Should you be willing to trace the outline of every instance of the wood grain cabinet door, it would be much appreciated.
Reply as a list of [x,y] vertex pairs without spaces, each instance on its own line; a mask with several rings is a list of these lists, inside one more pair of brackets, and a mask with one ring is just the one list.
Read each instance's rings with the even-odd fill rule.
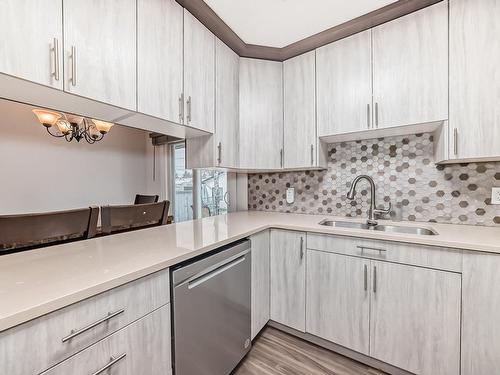
[[371,29],[322,47],[317,49],[316,83],[317,97],[318,135],[323,136],[347,133],[369,129],[373,127],[372,114],[372,72],[371,49]]
[[191,14],[186,10],[184,10],[184,95],[185,105],[184,124],[199,129],[204,130],[210,133],[214,133],[215,109],[215,36]]
[[305,244],[305,233],[279,230],[271,230],[270,271],[270,286],[271,302],[270,315],[272,320],[303,332],[305,331],[305,273],[306,269]]
[[450,0],[450,146],[450,158],[466,159],[471,158],[491,158],[500,156],[500,75],[499,71],[500,61],[500,0],[483,0],[479,1],[461,0]]
[[314,166],[318,164],[317,151],[316,118],[315,75],[315,50],[288,60],[283,63],[284,91],[284,168],[297,168]]
[[439,121],[448,119],[448,2],[444,1],[434,5],[374,28],[372,32],[373,42],[373,93],[375,126],[382,128]]
[[377,261],[372,261],[372,291],[370,333],[370,356],[416,374],[429,375],[458,375],[460,371],[461,274]]
[[0,5],[0,55],[0,73],[4,73],[49,86],[62,89],[63,85],[62,50],[63,46],[62,33],[63,24],[62,17],[62,0],[41,0],[37,1],[25,0],[1,0]]
[[270,317],[270,231],[267,230],[251,236],[252,270],[251,314],[251,338],[253,339],[269,321]]
[[370,261],[366,259],[307,249],[306,332],[367,355],[369,354],[369,324],[370,302]]
[[137,88],[138,111],[150,115],[155,116],[173,122],[182,123],[182,110],[180,101],[183,89],[183,8],[174,0],[137,0],[137,6],[138,34],[137,55],[138,59],[137,66],[138,77]]
[[91,0],[64,0],[64,52],[65,66],[64,89],[71,93],[127,109],[136,110],[136,0],[111,0],[103,1]]

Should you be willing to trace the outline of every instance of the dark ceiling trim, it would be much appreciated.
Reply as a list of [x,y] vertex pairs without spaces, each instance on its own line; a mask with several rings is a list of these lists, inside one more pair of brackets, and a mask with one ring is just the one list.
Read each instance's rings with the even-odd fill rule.
[[202,0],[175,0],[192,14],[221,40],[242,57],[247,57],[278,61],[283,61],[325,45],[379,25],[403,16],[442,1],[443,0],[401,0],[324,31],[281,48],[263,46],[247,44]]

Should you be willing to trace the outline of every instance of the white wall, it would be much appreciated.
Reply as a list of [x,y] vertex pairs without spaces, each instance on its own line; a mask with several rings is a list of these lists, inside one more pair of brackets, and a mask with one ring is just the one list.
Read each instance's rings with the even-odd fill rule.
[[[100,142],[89,146],[85,141],[68,143],[63,138],[59,139],[49,136],[43,126],[37,122],[29,106],[0,100],[0,214],[7,214],[56,210],[108,204],[132,204],[136,193],[159,194],[165,198],[166,191],[164,162],[157,162],[157,172],[156,181],[152,181],[152,146],[146,132],[119,126],[113,127],[110,133]],[[157,148],[157,156],[160,160],[162,150]]]

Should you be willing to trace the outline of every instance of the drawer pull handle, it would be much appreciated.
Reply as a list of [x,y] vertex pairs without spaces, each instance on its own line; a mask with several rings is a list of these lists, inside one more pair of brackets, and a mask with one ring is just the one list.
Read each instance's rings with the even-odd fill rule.
[[357,246],[357,248],[361,250],[361,254],[362,252],[363,254],[364,250],[368,250],[382,252],[386,252],[387,250],[385,249],[377,248],[362,246]]
[[63,343],[70,340],[79,335],[103,323],[108,321],[113,318],[123,313],[124,313],[125,309],[120,309],[120,310],[113,312],[109,312],[108,315],[89,325],[77,330],[72,330],[70,334],[62,339]]
[[98,375],[102,373],[121,360],[126,357],[126,353],[124,353],[120,355],[115,357],[116,356],[111,356],[110,358],[110,362],[103,367],[92,374],[93,375]]

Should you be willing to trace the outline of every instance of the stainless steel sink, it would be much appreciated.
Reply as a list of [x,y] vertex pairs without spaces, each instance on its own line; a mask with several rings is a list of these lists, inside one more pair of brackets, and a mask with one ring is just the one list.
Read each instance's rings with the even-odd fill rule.
[[416,227],[402,226],[381,224],[374,226],[370,226],[365,223],[352,222],[346,221],[336,221],[325,219],[319,223],[320,225],[334,227],[344,228],[361,229],[394,233],[412,234],[419,235],[437,235],[438,233],[431,229],[426,228],[422,227]]

